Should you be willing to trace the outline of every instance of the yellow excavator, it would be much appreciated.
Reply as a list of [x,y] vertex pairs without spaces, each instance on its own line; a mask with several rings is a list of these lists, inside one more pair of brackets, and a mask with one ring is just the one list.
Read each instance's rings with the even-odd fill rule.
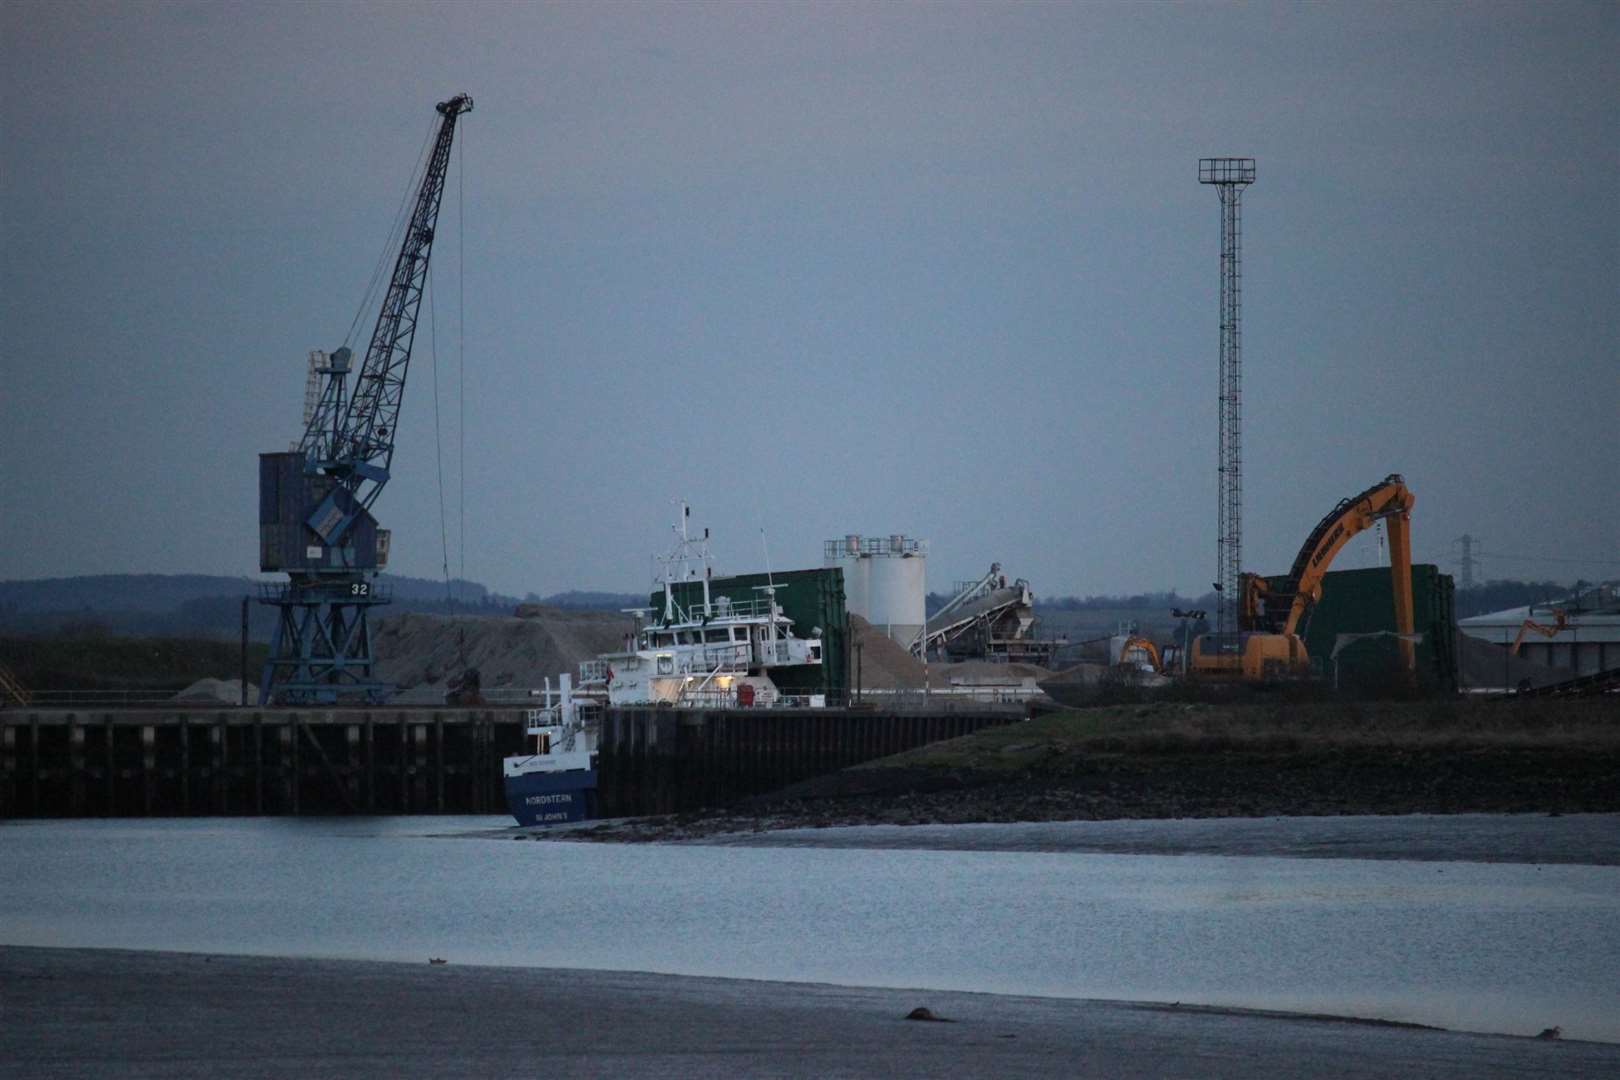
[[[1396,633],[1412,635],[1414,616],[1411,576],[1410,514],[1415,498],[1400,474],[1392,474],[1362,493],[1341,501],[1312,531],[1297,555],[1288,576],[1274,589],[1262,577],[1248,573],[1241,574],[1237,632],[1200,635],[1191,645],[1189,671],[1193,677],[1212,680],[1262,682],[1306,676],[1311,663],[1300,635],[1309,612],[1322,596],[1322,580],[1337,553],[1353,537],[1381,520],[1386,524],[1390,544]],[[1405,636],[1398,642],[1406,671],[1414,669],[1413,643]]]
[[1158,648],[1150,639],[1133,633],[1127,636],[1120,646],[1115,664],[1116,668],[1134,671],[1150,670],[1153,674],[1164,674],[1164,668]]

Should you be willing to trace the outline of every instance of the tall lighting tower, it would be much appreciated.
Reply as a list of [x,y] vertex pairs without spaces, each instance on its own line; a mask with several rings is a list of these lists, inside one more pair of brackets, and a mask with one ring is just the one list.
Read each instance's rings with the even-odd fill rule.
[[1241,424],[1241,196],[1244,188],[1255,181],[1254,158],[1207,158],[1199,160],[1199,183],[1215,185],[1222,207],[1220,273],[1220,356],[1219,360],[1218,527],[1217,632],[1224,635],[1236,630],[1242,537]]

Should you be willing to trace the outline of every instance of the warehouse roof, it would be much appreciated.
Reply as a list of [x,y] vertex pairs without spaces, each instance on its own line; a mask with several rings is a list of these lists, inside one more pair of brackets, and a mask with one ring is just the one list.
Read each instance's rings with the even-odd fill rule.
[[1609,583],[1562,600],[1511,608],[1458,620],[1458,627],[1463,633],[1487,640],[1502,641],[1516,634],[1526,618],[1550,628],[1555,624],[1557,610],[1565,612],[1566,626],[1550,639],[1556,642],[1620,642],[1620,584]]

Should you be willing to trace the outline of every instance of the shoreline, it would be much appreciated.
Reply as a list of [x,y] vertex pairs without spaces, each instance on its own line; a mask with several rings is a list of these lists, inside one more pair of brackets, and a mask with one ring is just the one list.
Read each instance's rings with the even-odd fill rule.
[[1179,855],[1527,864],[1620,867],[1620,814],[1525,814],[1298,816],[893,824],[807,825],[792,817],[765,819],[722,815],[690,822],[676,818],[624,819],[559,827],[534,826],[464,833],[469,838],[571,842],[656,843],[752,847],[791,847],[1004,852],[1058,852],[1124,855]]
[[[1409,1074],[1467,1077],[1612,1075],[1620,1066],[1620,1045],[1452,1031],[1375,1019],[1206,1006],[861,987],[585,970],[0,946],[0,1071],[14,1077],[95,1074],[111,1076],[484,1076],[493,1074],[567,1076],[1025,1076],[1142,1077],[1181,1074],[1208,1076],[1382,1077]],[[921,1006],[950,1023],[908,1022],[906,1014]]]
[[735,833],[873,826],[930,826],[1026,823],[1432,817],[1438,820],[1473,815],[1546,815],[1551,819],[1620,812],[1620,729],[1612,702],[1291,702],[1224,704],[1163,702],[1054,712],[925,746],[797,783],[738,803],[581,831],[578,838],[601,840],[689,840]]

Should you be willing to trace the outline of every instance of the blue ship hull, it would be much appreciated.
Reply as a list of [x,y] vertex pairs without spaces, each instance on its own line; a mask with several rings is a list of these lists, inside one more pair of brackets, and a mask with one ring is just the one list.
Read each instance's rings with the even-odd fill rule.
[[533,772],[505,778],[505,790],[510,810],[519,824],[524,826],[541,825],[583,820],[597,816],[597,769],[577,769],[552,772]]

